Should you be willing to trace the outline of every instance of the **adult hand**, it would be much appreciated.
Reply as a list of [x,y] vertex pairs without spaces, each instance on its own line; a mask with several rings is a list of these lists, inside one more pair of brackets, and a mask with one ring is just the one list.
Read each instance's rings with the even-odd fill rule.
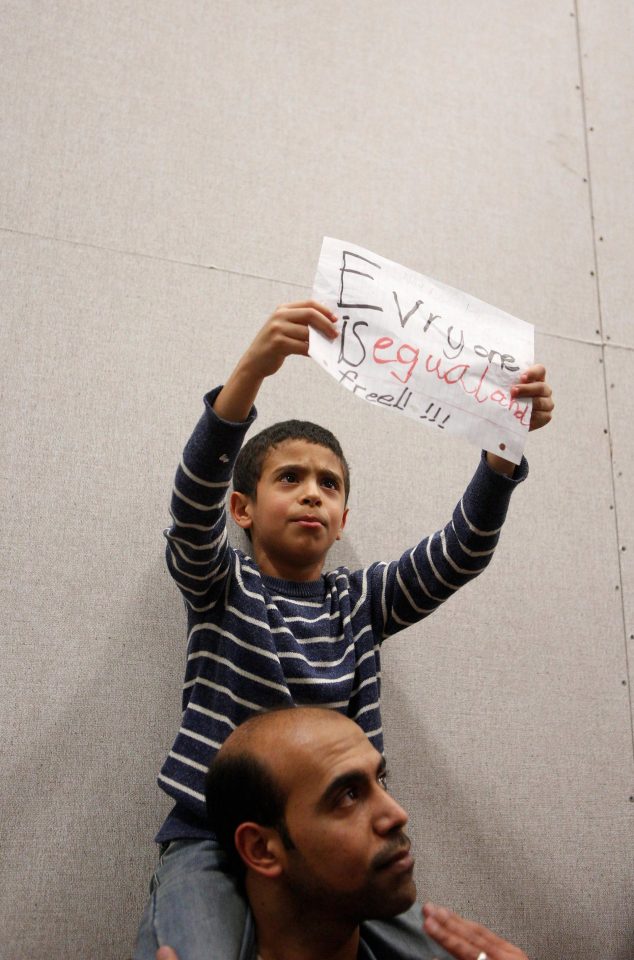
[[528,368],[520,377],[520,382],[512,387],[511,396],[513,400],[531,399],[533,403],[529,431],[538,429],[548,424],[552,418],[552,412],[554,408],[554,403],[552,399],[552,389],[545,380],[546,374],[545,367],[539,363]]
[[[426,903],[423,908],[424,923],[422,928],[438,943],[458,960],[479,960],[482,954],[489,960],[528,960],[527,955],[516,946],[495,935],[492,931],[481,925],[465,919],[446,908],[437,906],[431,903]],[[165,960],[174,960],[166,957]]]
[[167,946],[161,946],[157,951],[156,956],[156,960],[179,960],[179,959],[176,953],[171,947]]

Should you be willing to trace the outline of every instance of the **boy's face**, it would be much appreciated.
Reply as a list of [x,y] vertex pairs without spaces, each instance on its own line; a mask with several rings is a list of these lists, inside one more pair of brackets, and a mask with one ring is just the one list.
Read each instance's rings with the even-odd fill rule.
[[340,539],[347,517],[343,469],[338,457],[328,448],[300,439],[286,441],[269,450],[263,464],[254,499],[235,491],[231,497],[231,514],[242,528],[250,530],[254,555],[262,573],[289,580],[304,581],[319,579],[327,552],[334,541]]

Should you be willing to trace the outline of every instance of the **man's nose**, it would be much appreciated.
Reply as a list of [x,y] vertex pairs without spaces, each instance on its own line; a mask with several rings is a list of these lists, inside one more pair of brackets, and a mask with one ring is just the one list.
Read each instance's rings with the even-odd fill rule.
[[382,791],[379,807],[375,819],[375,829],[381,835],[386,835],[396,830],[402,830],[408,822],[408,816],[405,811],[390,794],[380,788]]

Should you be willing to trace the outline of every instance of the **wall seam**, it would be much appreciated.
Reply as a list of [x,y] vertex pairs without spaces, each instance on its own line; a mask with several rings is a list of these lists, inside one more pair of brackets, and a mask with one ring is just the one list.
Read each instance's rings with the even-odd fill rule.
[[604,332],[596,231],[596,225],[590,156],[589,132],[594,132],[594,127],[589,126],[586,107],[586,98],[579,10],[579,0],[574,0],[574,9],[581,109],[586,163],[590,225],[593,252],[594,274],[597,302],[597,311],[601,353],[600,361],[603,371],[603,380],[610,458],[610,473],[619,582],[615,589],[620,590],[620,599],[623,634],[625,669],[627,674],[630,726],[632,745],[632,753],[634,758],[634,707],[631,690],[632,686],[627,637],[627,625],[624,596],[617,495],[616,488],[610,412],[610,405],[606,366],[606,340]]
[[200,263],[124,249],[111,247],[86,241],[80,241],[6,227],[0,227],[0,232],[54,242],[126,256],[190,267],[197,269],[224,273],[302,288],[309,289],[307,285],[295,281],[287,280],[211,264]]
[[[78,241],[65,238],[7,227],[0,227],[0,232],[83,248],[90,249],[127,257],[139,258],[161,263],[170,263],[176,266],[190,267],[198,270],[225,273],[232,275],[295,287],[309,292],[312,288],[307,284],[236,269],[160,256],[141,252],[122,249],[84,241]],[[535,325],[535,331],[541,335],[574,343],[584,344],[597,347],[601,347],[606,345],[602,339],[591,340],[586,338],[557,333]],[[623,344],[610,341],[608,345],[613,349],[634,352],[634,345]]]

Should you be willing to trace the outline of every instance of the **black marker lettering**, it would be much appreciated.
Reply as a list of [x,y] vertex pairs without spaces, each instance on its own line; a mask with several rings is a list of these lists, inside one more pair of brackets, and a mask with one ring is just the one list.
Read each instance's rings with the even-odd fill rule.
[[396,291],[393,291],[393,295],[397,308],[401,325],[403,329],[408,321],[422,304],[421,300],[416,301],[415,305],[410,309],[404,317],[401,310]]
[[353,252],[344,250],[342,253],[342,265],[340,269],[341,278],[340,291],[338,306],[342,308],[349,308],[372,309],[382,312],[383,308],[378,305],[370,303],[348,303],[344,301],[344,295],[345,275],[350,274],[361,277],[365,277],[369,280],[374,281],[375,277],[371,274],[358,269],[353,269],[347,265],[347,258],[352,258],[375,267],[380,270],[381,266]]
[[495,363],[495,357],[500,357],[500,370],[507,370],[511,372],[515,372],[519,370],[519,366],[510,366],[516,363],[515,357],[507,354],[502,354],[498,351],[493,349],[489,350],[485,347],[477,344],[474,348],[474,352],[479,356],[487,359],[489,365]]
[[452,342],[451,335],[454,328],[450,326],[447,332],[447,340],[448,346],[455,352],[451,357],[443,347],[444,356],[454,361],[461,353],[464,347],[464,334],[463,330],[460,330],[460,342],[457,344]]
[[357,382],[358,374],[355,370],[347,370],[341,374],[338,382],[341,384],[348,380],[354,383],[352,390],[353,393],[360,391],[364,393],[367,391],[367,388]]
[[365,347],[360,336],[357,332],[357,327],[367,327],[368,323],[364,321],[356,321],[352,326],[352,334],[356,340],[361,350],[361,356],[356,362],[346,356],[346,344],[348,337],[348,319],[344,320],[340,337],[340,350],[338,362],[343,362],[353,367],[359,367],[365,359],[366,355]]

